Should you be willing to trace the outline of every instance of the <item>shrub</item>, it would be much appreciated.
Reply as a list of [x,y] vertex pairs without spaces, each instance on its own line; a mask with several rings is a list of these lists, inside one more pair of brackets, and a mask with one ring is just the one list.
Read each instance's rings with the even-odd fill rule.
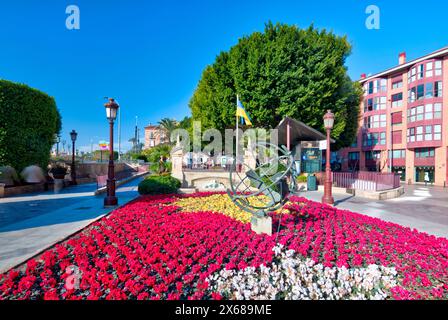
[[29,165],[37,165],[43,168],[47,167],[50,157],[50,151],[55,142],[55,136],[60,132],[61,126],[61,118],[54,99],[46,94],[22,84],[18,84],[0,79],[0,166],[12,166],[19,172]]
[[150,195],[159,194],[172,194],[177,192],[181,185],[181,182],[177,179],[168,175],[154,175],[148,177],[139,184],[138,188],[139,194],[152,194]]

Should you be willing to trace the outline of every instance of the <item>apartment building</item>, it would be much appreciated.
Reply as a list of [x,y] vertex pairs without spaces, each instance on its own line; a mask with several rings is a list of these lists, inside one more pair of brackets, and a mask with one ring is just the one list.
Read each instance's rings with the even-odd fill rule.
[[145,130],[145,138],[144,149],[148,149],[157,146],[161,144],[168,143],[169,139],[165,130],[160,128],[160,126],[156,125],[152,125],[150,124],[144,128]]
[[406,61],[406,53],[400,53],[398,66],[370,76],[362,75],[360,81],[364,89],[364,96],[361,105],[361,114],[357,139],[351,147],[340,151],[339,156],[342,160],[342,170],[380,171],[385,172],[395,172],[401,175],[403,181],[411,183],[427,182],[442,186],[448,183],[448,47],[442,49],[409,62]]

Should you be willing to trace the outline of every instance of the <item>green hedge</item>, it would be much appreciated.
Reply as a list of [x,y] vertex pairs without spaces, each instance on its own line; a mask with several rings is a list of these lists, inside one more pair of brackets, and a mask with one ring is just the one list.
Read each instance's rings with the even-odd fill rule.
[[138,189],[139,193],[142,194],[148,195],[148,194],[152,195],[157,194],[172,194],[177,192],[181,185],[181,183],[178,179],[174,178],[169,175],[164,175],[158,176],[154,175],[148,177],[139,184]]
[[0,166],[11,166],[19,172],[27,166],[36,164],[45,169],[49,163],[51,149],[55,142],[55,135],[59,133],[61,129],[61,118],[54,99],[46,94],[22,84],[19,84],[0,79]]

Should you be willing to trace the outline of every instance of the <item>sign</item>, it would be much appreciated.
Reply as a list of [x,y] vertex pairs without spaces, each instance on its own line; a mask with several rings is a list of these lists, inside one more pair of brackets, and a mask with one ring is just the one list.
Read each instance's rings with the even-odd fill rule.
[[105,141],[100,141],[99,143],[99,147],[101,151],[104,151],[109,149],[109,143]]
[[313,173],[320,172],[322,164],[321,151],[319,148],[310,148],[306,149],[302,149],[302,169],[301,171],[305,173]]
[[319,149],[322,150],[327,150],[327,140],[323,140],[319,141]]

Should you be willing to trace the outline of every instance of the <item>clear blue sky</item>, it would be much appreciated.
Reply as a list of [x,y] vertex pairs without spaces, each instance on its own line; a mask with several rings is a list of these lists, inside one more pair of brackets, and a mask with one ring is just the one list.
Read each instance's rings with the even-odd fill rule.
[[[121,105],[123,121],[122,140],[126,141],[133,136],[133,126],[138,115],[140,127],[166,117],[180,119],[189,114],[188,102],[206,65],[212,63],[217,54],[237,43],[239,37],[262,30],[266,21],[281,22],[306,27],[313,23],[317,27],[332,30],[339,35],[347,35],[353,46],[353,52],[347,62],[349,73],[355,80],[362,73],[374,73],[397,64],[398,52],[406,51],[409,60],[448,45],[446,22],[447,2],[442,0],[410,1],[371,0],[313,1],[294,0],[290,1],[272,0],[245,1],[215,0],[198,1],[102,0],[54,0],[36,1],[15,0],[0,2],[0,78],[28,84],[55,97],[63,117],[63,137],[68,140],[68,131],[75,129],[79,132],[79,146],[89,149],[90,139],[96,143],[101,139],[107,140],[107,127],[103,104],[103,96],[115,96]],[[81,13],[81,30],[70,31],[65,28],[66,7],[71,4],[79,5]],[[381,9],[381,30],[368,30],[365,26],[365,8],[373,3]]]

